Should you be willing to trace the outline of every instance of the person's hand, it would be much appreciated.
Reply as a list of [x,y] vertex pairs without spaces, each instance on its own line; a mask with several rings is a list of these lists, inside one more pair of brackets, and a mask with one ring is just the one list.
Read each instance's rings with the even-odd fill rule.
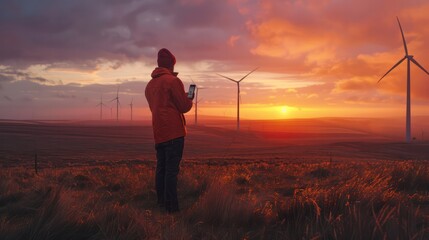
[[188,99],[193,100],[195,96],[195,93],[193,93],[191,99],[189,96],[189,92],[186,92],[186,94],[188,98]]

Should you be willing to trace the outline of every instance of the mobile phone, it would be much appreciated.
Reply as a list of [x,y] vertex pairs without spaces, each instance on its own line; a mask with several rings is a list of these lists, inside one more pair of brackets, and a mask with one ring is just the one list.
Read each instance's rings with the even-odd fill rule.
[[190,99],[191,99],[195,96],[194,95],[195,92],[196,86],[195,84],[191,84],[189,88],[188,95],[187,97]]

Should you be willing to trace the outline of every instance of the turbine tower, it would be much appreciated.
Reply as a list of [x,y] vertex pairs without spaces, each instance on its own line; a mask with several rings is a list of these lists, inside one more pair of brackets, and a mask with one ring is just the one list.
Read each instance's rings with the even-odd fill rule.
[[243,77],[239,80],[235,80],[231,78],[218,74],[216,74],[231,81],[236,83],[237,85],[237,131],[239,131],[240,127],[240,122],[239,124],[240,116],[240,110],[239,112],[240,106],[240,82],[245,79],[245,78],[259,68],[256,68],[250,72]]
[[119,110],[119,106],[120,104],[119,97],[119,85],[117,89],[117,94],[116,98],[113,99],[109,102],[115,101],[116,99],[117,111],[117,115],[116,113],[117,117],[117,122],[119,119],[119,112],[118,114]]
[[379,79],[378,83],[387,75],[394,69],[399,65],[406,59],[407,59],[407,89],[406,122],[406,142],[410,143],[411,139],[411,114],[410,83],[410,62],[414,62],[413,63],[427,74],[429,75],[429,72],[425,69],[414,59],[413,55],[409,55],[406,42],[402,28],[398,16],[397,19],[401,33],[405,52],[405,56],[401,59]]
[[201,101],[199,100],[198,99],[198,94],[199,90],[205,89],[204,87],[200,87],[196,86],[195,99],[195,125],[197,125],[197,119],[198,107],[198,103]]
[[195,119],[194,121],[196,126],[197,124],[197,117],[198,115],[197,116],[198,110],[198,102],[199,104],[200,100],[198,100],[198,93],[200,89],[206,89],[203,87],[199,87],[193,80],[191,76],[189,76],[193,84],[194,83],[196,85],[195,98]]
[[131,122],[133,119],[133,97],[132,100],[130,104],[129,103],[131,110]]
[[103,111],[102,110],[104,105],[104,107],[108,107],[103,103],[102,96],[102,94],[101,96],[100,103],[95,106],[100,106],[100,120],[102,120]]

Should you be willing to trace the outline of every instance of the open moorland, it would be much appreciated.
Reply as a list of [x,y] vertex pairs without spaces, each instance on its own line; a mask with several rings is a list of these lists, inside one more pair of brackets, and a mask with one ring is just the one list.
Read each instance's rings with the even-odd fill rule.
[[[171,216],[157,207],[154,186],[155,153],[150,125],[146,122],[135,122],[5,121],[0,121],[0,239],[429,239],[429,141],[425,140],[424,131],[419,132],[411,144],[402,143],[402,122],[377,119],[345,119],[328,118],[269,121],[243,121],[240,133],[234,130],[234,121],[228,120],[205,121],[203,126],[189,126],[179,180],[179,199],[182,211]],[[419,119],[421,129],[429,129],[427,119]],[[34,166],[37,159],[37,174]]]

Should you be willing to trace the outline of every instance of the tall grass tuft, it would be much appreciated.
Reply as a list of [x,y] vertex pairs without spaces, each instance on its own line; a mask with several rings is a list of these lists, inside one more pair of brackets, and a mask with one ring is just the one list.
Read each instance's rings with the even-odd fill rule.
[[44,195],[45,200],[37,210],[36,214],[33,219],[23,221],[19,224],[15,226],[20,231],[14,231],[8,234],[5,239],[31,239],[35,240],[42,239],[48,240],[52,239],[87,239],[96,234],[98,230],[96,226],[87,221],[73,208],[70,201],[60,188],[56,189],[48,189]]
[[190,210],[188,217],[193,222],[200,222],[218,226],[250,227],[262,223],[263,217],[259,212],[255,211],[255,204],[247,199],[240,199],[235,195],[233,185],[225,184],[222,180],[212,181],[205,193],[200,199],[194,208]]
[[104,209],[98,210],[100,214],[95,217],[94,221],[99,230],[97,235],[98,239],[143,239],[148,238],[149,234],[147,233],[149,228],[142,220],[138,221],[137,222],[138,214],[133,211],[127,206],[121,206],[117,204],[113,206],[104,206]]
[[429,166],[425,165],[410,164],[410,165],[401,166],[397,167],[392,171],[390,184],[396,189],[400,191],[405,191],[409,192],[418,191],[424,191],[429,192]]
[[310,175],[317,178],[326,178],[330,176],[331,175],[331,171],[323,167],[318,167],[318,168],[310,172]]
[[[282,223],[279,231],[285,231],[287,236],[293,239],[303,238],[308,239],[417,239],[423,239],[428,236],[429,232],[427,221],[423,215],[419,213],[419,209],[412,206],[405,206],[398,200],[390,199],[386,196],[391,196],[388,191],[380,186],[370,185],[364,180],[358,181],[353,179],[354,185],[345,184],[344,186],[330,189],[309,189],[297,192],[291,200],[283,200],[276,204],[278,220]],[[368,190],[370,187],[374,188],[374,193]],[[376,180],[372,183],[380,183],[382,180]]]

